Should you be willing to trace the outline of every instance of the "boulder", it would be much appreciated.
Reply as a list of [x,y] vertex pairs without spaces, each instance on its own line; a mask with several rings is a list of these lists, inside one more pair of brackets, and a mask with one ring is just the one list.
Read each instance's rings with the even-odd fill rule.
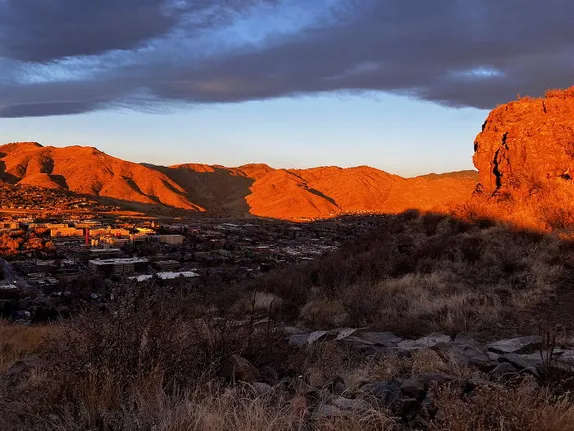
[[343,378],[339,376],[335,376],[335,377],[331,379],[327,386],[327,387],[331,392],[332,393],[336,395],[340,395],[344,394],[347,390],[347,387]]
[[489,374],[490,378],[494,380],[507,380],[511,378],[517,374],[517,369],[511,364],[507,362],[502,362]]
[[541,346],[542,340],[541,336],[534,335],[532,336],[521,337],[497,341],[488,345],[487,348],[490,351],[501,354],[508,353],[526,353],[537,349]]
[[400,399],[402,395],[400,382],[395,381],[378,381],[364,386],[362,389],[363,391],[372,395],[376,397],[380,402],[384,406],[389,407]]
[[276,384],[279,380],[279,374],[272,368],[268,366],[264,366],[259,369],[263,381],[267,383],[272,385]]
[[374,345],[388,347],[394,347],[398,345],[403,339],[397,336],[390,332],[360,332],[356,334],[358,338]]
[[410,398],[414,398],[420,401],[424,399],[426,395],[426,391],[425,384],[419,380],[415,379],[407,379],[401,384],[400,388],[402,393],[406,396]]
[[369,410],[371,407],[366,401],[359,399],[350,399],[343,397],[339,396],[332,399],[331,402],[332,404],[340,409],[345,411],[358,412]]
[[460,345],[477,347],[481,344],[478,341],[473,338],[470,334],[466,333],[460,333],[458,334],[457,334],[454,340],[455,343]]
[[440,344],[444,344],[452,342],[451,336],[435,333],[428,336],[415,340],[404,340],[399,342],[397,346],[399,350],[404,351],[410,351],[417,350],[434,347]]
[[261,379],[261,375],[258,369],[246,359],[238,355],[233,354],[222,363],[221,375],[226,378],[236,381],[240,381],[248,383],[253,383]]
[[327,331],[315,331],[311,333],[308,336],[306,341],[309,346],[325,337],[327,335]]
[[259,396],[262,396],[270,394],[273,390],[273,388],[269,385],[265,383],[261,382],[255,382],[251,384]]
[[439,372],[429,372],[431,373],[426,373],[420,376],[419,375],[419,380],[427,387],[433,384],[442,384],[451,382],[455,380],[453,376],[445,373]]

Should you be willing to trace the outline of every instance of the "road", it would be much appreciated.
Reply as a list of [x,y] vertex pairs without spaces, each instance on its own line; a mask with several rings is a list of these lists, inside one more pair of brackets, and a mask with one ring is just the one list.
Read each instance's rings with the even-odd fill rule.
[[11,284],[15,284],[18,279],[18,278],[14,272],[11,265],[6,261],[4,259],[0,258],[0,266],[1,266],[3,270],[4,278]]

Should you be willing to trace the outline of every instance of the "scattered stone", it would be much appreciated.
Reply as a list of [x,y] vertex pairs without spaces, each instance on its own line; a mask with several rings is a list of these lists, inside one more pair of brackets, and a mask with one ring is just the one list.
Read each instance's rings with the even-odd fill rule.
[[466,346],[472,346],[477,347],[481,344],[476,340],[469,334],[465,333],[458,333],[454,340],[455,343]]
[[366,401],[358,399],[350,399],[339,396],[335,398],[331,401],[333,405],[343,410],[356,412],[359,411],[365,411],[370,409],[371,407]]
[[313,419],[322,418],[327,418],[342,417],[346,415],[341,409],[333,405],[329,404],[320,404],[317,408],[313,413]]
[[311,333],[308,336],[306,341],[308,345],[312,345],[314,343],[318,341],[327,335],[327,331],[315,331]]
[[263,396],[268,394],[272,392],[273,388],[269,385],[265,383],[261,382],[255,382],[251,384],[259,396]]
[[430,373],[425,373],[419,377],[420,381],[427,387],[433,383],[438,384],[442,384],[450,382],[455,380],[455,378],[448,374],[440,372],[432,372]]
[[517,369],[511,364],[507,362],[503,362],[498,365],[490,374],[490,378],[494,380],[506,380],[512,378],[517,373]]
[[306,345],[307,343],[308,337],[309,335],[305,333],[297,333],[289,336],[288,341],[289,345],[300,347]]
[[363,391],[369,393],[373,395],[385,406],[390,406],[400,399],[402,395],[400,385],[397,381],[379,381],[367,385],[363,387]]
[[246,359],[238,355],[232,355],[223,362],[221,373],[223,377],[236,381],[240,381],[248,383],[253,383],[261,379],[261,375],[258,369]]
[[527,372],[537,377],[541,376],[540,375],[538,369],[543,364],[542,360],[539,355],[538,359],[533,359],[523,356],[525,355],[510,354],[500,356],[499,360],[502,364],[506,362],[517,368],[518,370]]
[[431,335],[415,340],[404,340],[398,343],[399,350],[408,351],[418,350],[437,346],[439,344],[443,344],[452,342],[451,337],[443,334],[431,334]]
[[340,395],[344,394],[347,390],[347,387],[343,378],[339,376],[336,376],[329,382],[328,387],[332,393],[336,395]]
[[361,332],[356,336],[360,339],[368,342],[375,345],[387,347],[396,347],[403,339],[397,336],[390,332]]
[[490,344],[487,346],[487,350],[502,354],[507,353],[527,353],[539,348],[542,342],[542,336],[534,336],[520,337],[511,339],[501,340]]
[[400,387],[402,393],[410,398],[414,398],[420,401],[424,399],[426,395],[426,389],[424,384],[420,381],[416,379],[408,379],[403,382]]
[[293,379],[291,383],[292,388],[295,393],[305,395],[312,395],[316,396],[319,394],[319,390],[317,388],[310,385],[304,381],[302,377],[298,377]]
[[500,355],[496,353],[488,351],[489,352],[486,352],[490,360],[498,362]]
[[345,328],[341,330],[340,329],[335,339],[336,341],[344,339],[348,337],[357,331],[357,329],[349,328]]
[[279,380],[279,374],[272,368],[268,366],[264,366],[259,369],[263,381],[267,383],[272,385],[276,384]]

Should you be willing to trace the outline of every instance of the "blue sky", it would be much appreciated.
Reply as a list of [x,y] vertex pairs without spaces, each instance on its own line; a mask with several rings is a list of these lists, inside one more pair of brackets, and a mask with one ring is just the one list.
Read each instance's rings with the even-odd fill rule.
[[472,169],[473,141],[489,111],[472,108],[451,108],[432,103],[391,95],[323,95],[303,98],[290,98],[174,109],[169,113],[140,113],[129,110],[30,118],[0,119],[0,129],[4,141],[34,140],[52,146],[81,145],[94,146],[111,155],[134,161],[169,165],[188,162],[197,162],[234,166],[254,162],[266,163],[276,167],[306,167],[322,165],[354,166],[369,165],[394,173],[408,176],[431,172]]
[[163,164],[198,162],[231,165],[260,161],[278,167],[306,167],[320,165],[352,166],[366,164],[406,176],[471,168],[472,143],[489,110],[520,95],[542,95],[546,89],[572,86],[572,0],[432,0],[211,0],[0,0],[0,141],[34,140],[46,145],[88,145],[125,159]]

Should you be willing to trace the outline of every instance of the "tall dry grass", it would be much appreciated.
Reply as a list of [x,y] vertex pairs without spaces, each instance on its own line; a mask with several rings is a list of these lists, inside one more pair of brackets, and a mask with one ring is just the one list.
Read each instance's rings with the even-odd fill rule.
[[37,352],[41,344],[45,339],[47,335],[55,332],[57,328],[46,326],[28,326],[11,324],[4,320],[0,319],[0,373],[4,372],[16,362],[29,356]]

